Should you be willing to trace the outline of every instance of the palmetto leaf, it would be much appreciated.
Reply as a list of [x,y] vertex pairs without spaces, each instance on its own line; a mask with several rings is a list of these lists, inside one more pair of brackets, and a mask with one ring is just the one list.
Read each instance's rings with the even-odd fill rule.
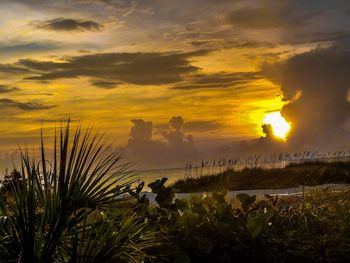
[[73,262],[85,263],[100,262],[140,262],[145,256],[143,250],[148,248],[154,246],[154,233],[145,233],[145,228],[146,224],[139,219],[137,215],[130,215],[122,220],[117,220],[112,216],[108,217],[108,219],[101,220],[98,216],[93,217],[93,223],[91,224],[85,220],[79,228],[79,226],[74,228],[76,232],[71,235],[73,242],[69,242],[76,249],[68,249],[74,253],[70,257]]
[[[68,120],[66,127],[60,129],[58,136],[56,130],[53,153],[51,158],[47,158],[43,136],[41,136],[41,161],[37,164],[29,155],[27,150],[20,149],[21,157],[21,179],[12,180],[9,187],[9,197],[6,201],[1,197],[0,204],[0,215],[7,217],[6,222],[0,231],[1,235],[0,258],[5,261],[22,262],[70,262],[73,254],[76,262],[81,261],[82,255],[79,251],[89,251],[90,262],[104,250],[113,251],[110,256],[117,255],[123,247],[121,241],[105,243],[102,237],[92,240],[92,230],[101,235],[107,231],[115,234],[109,238],[117,239],[127,231],[129,236],[140,234],[142,227],[133,216],[122,224],[127,228],[121,228],[119,232],[109,229],[116,225],[104,222],[97,228],[93,230],[94,221],[90,219],[96,212],[108,208],[110,204],[119,200],[116,196],[128,192],[128,186],[133,180],[132,174],[128,171],[130,164],[122,161],[122,151],[113,151],[111,144],[106,144],[103,139],[103,135],[97,133],[93,135],[90,127],[84,133],[79,124],[70,143],[70,121]],[[81,249],[79,250],[72,243],[71,233],[76,233]],[[126,247],[130,248],[128,244],[132,239],[123,240]],[[100,252],[92,253],[92,247]],[[100,245],[94,240],[100,240]],[[139,240],[141,245],[145,240]],[[115,191],[117,186],[119,191]]]

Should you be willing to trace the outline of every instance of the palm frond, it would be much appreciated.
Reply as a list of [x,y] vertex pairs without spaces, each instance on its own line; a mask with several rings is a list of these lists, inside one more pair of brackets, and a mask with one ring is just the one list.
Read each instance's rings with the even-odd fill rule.
[[[0,255],[4,260],[20,262],[41,262],[70,261],[69,257],[73,257],[75,262],[83,262],[88,254],[90,262],[104,254],[111,258],[118,254],[122,255],[124,251],[134,251],[130,242],[142,234],[142,225],[137,222],[136,217],[132,216],[119,224],[119,231],[111,230],[117,225],[110,221],[102,222],[98,227],[93,219],[99,212],[107,209],[110,205],[119,199],[115,197],[129,191],[128,185],[133,181],[133,174],[129,172],[130,164],[123,161],[122,157],[123,151],[114,151],[112,145],[104,142],[102,134],[98,133],[92,134],[92,127],[83,132],[79,123],[70,142],[70,122],[68,119],[67,125],[60,128],[58,136],[55,128],[54,147],[52,157],[48,159],[42,132],[40,161],[36,164],[35,159],[29,156],[28,150],[20,148],[21,160],[21,178],[10,182],[7,200],[0,198],[0,215],[7,217],[6,224],[2,225],[0,230],[1,236]],[[77,242],[71,238],[71,233],[76,233]],[[69,249],[64,254],[62,248]],[[139,243],[144,243],[140,238]]]

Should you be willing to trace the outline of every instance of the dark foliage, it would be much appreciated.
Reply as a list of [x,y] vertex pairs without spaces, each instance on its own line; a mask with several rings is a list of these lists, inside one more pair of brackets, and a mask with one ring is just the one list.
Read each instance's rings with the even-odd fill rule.
[[297,187],[301,185],[310,186],[332,183],[350,183],[350,162],[321,163],[309,162],[311,163],[295,164],[289,165],[285,168],[273,169],[263,169],[259,168],[251,169],[247,168],[241,171],[237,171],[229,170],[217,175],[206,176],[202,176],[198,178],[191,178],[177,181],[173,186],[179,192],[206,192],[211,191],[261,189],[276,189],[293,187]]
[[[145,231],[146,223],[136,214],[128,213],[125,218],[120,217],[121,212],[117,208],[117,204],[124,202],[124,194],[132,191],[129,186],[132,179],[128,169],[129,165],[121,161],[121,153],[112,151],[110,146],[103,143],[101,135],[91,135],[91,128],[82,134],[80,126],[73,135],[72,144],[69,139],[69,121],[66,128],[61,130],[59,136],[55,136],[54,149],[52,159],[46,159],[46,153],[43,140],[41,144],[41,159],[38,164],[29,155],[27,151],[21,150],[21,171],[14,171],[4,178],[0,199],[0,262],[11,262],[45,263],[54,262],[137,262],[147,257],[143,250],[153,245],[153,234]],[[112,208],[114,213],[108,213]]]
[[151,206],[146,202],[141,202],[138,207],[140,213],[151,222],[152,231],[158,232],[158,236],[161,246],[149,252],[157,257],[157,262],[319,262],[348,262],[350,258],[350,192],[334,193],[325,190],[308,194],[304,196],[280,198],[267,195],[262,200],[256,200],[256,197],[245,194],[238,195],[239,207],[225,201],[225,193],[216,193],[193,197],[187,201],[176,199],[172,201],[174,190],[170,187],[164,187],[165,178],[149,185],[159,195],[166,195],[155,206]]

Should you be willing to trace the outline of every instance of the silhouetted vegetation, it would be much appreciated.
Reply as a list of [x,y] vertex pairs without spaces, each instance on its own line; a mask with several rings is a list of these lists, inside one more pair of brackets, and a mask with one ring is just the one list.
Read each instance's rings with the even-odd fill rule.
[[339,150],[326,152],[314,151],[308,151],[289,153],[277,153],[275,152],[267,154],[260,154],[231,157],[224,157],[214,160],[204,160],[199,163],[187,163],[184,168],[185,178],[192,178],[205,175],[214,175],[230,170],[240,171],[244,169],[261,168],[265,169],[282,168],[292,164],[298,164],[316,162],[328,163],[343,162],[350,162],[350,149],[346,150]]
[[288,165],[284,168],[267,169],[257,168],[247,168],[240,171],[228,170],[224,172],[214,175],[203,176],[195,178],[189,178],[177,181],[174,185],[175,189],[180,192],[202,192],[228,190],[272,189],[285,188],[301,186],[299,185],[311,186],[330,183],[350,183],[350,162],[336,162],[332,163],[318,162],[307,162],[305,163]]
[[92,136],[90,128],[83,134],[79,126],[74,134],[72,144],[69,140],[69,121],[66,130],[61,129],[59,136],[55,136],[53,155],[51,159],[46,159],[45,144],[41,141],[41,160],[37,163],[29,156],[27,151],[21,150],[21,168],[19,172],[15,170],[5,177],[2,183],[0,201],[0,262],[7,262],[109,262],[139,262],[145,259],[146,255],[143,250],[154,244],[153,233],[146,231],[146,224],[137,214],[118,209],[118,203],[125,201],[124,194],[132,191],[129,186],[132,179],[127,171],[128,165],[121,162],[121,153],[111,151],[111,147],[102,141],[102,136],[98,134]]
[[157,205],[150,206],[148,202],[140,201],[139,212],[149,221],[153,231],[161,233],[160,237],[167,236],[166,242],[162,239],[158,239],[162,245],[155,250],[149,251],[157,258],[156,262],[349,262],[350,255],[350,190],[335,194],[327,190],[315,191],[301,196],[281,198],[267,195],[261,200],[257,200],[255,196],[241,194],[237,196],[239,203],[226,203],[225,198],[225,193],[214,193],[193,197],[187,201],[179,200],[171,201],[174,196],[174,189],[164,186],[165,179],[149,184],[153,192],[162,197],[156,199]]
[[[103,141],[100,135],[91,135],[91,128],[84,133],[78,127],[70,143],[69,124],[55,138],[53,154],[49,159],[42,139],[40,160],[36,162],[25,150],[21,150],[21,169],[8,172],[1,181],[0,196],[0,262],[176,262],[180,263],[195,262],[348,262],[350,258],[350,191],[333,192],[326,190],[319,190],[292,197],[281,197],[267,195],[263,198],[241,194],[231,202],[225,200],[226,192],[198,195],[185,200],[175,199],[175,187],[165,186],[166,178],[153,182],[148,185],[155,197],[155,203],[150,202],[143,190],[144,182],[136,184],[134,178],[128,171],[129,165],[122,162],[121,153],[112,151]],[[221,189],[237,176],[243,180],[241,184],[233,186],[246,189],[257,186],[289,186],[298,182],[306,184],[333,182],[348,182],[350,163],[311,163],[299,165],[291,165],[284,169],[265,170],[259,169],[247,169],[240,172],[229,172],[207,178],[214,178],[213,182],[205,181],[208,188],[212,182],[212,190]],[[215,184],[217,177],[227,179]]]

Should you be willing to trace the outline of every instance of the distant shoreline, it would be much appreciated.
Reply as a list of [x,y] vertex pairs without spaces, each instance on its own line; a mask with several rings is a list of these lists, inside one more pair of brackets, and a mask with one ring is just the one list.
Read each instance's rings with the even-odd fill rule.
[[301,185],[308,186],[313,186],[327,184],[350,184],[350,161],[345,162],[337,162],[333,163],[321,162],[309,162],[297,164],[290,164],[283,168],[264,169],[260,168],[247,168],[240,171],[230,170],[225,171],[216,175],[201,176],[196,178],[189,178],[178,180],[172,185],[177,192],[185,193],[196,192],[228,191],[257,189],[281,189],[297,187]]

